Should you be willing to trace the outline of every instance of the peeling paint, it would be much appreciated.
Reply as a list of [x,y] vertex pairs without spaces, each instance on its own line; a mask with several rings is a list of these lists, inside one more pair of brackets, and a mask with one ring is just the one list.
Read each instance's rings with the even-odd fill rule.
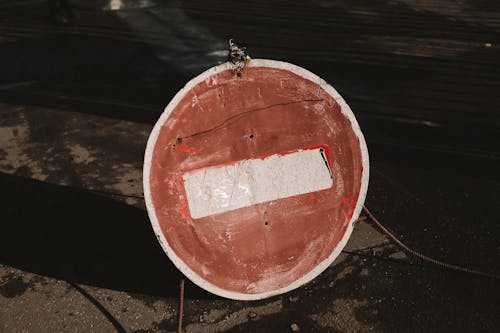
[[[241,78],[235,79],[229,63],[210,69],[191,81],[171,101],[155,126],[148,141],[144,166],[145,200],[154,229],[163,238],[164,249],[179,269],[198,285],[219,295],[240,299],[258,299],[293,289],[311,279],[329,266],[345,243],[352,229],[352,223],[359,213],[366,193],[369,172],[367,150],[355,119],[347,105],[333,88],[310,72],[290,64],[255,58],[246,68]],[[251,193],[257,189],[252,179],[250,188],[239,183],[240,178],[257,176],[241,167],[235,167],[234,180],[224,191],[214,192],[237,161],[252,161],[281,152],[295,151],[318,144],[328,147],[317,161],[328,180],[341,179],[341,187],[316,189],[314,196],[302,195],[303,191],[293,191],[292,187],[306,184],[309,175],[322,176],[323,172],[302,170],[294,165],[287,168],[270,167],[269,186],[261,186],[265,194],[277,192],[276,198],[261,202]],[[200,191],[208,200],[196,200],[207,211],[201,215],[193,210],[190,189],[200,192],[198,185],[191,186],[189,178],[194,171],[199,169],[197,184],[201,184],[213,178],[214,191]],[[286,182],[279,182],[280,176],[288,171],[303,175]],[[180,143],[197,149],[195,154],[178,153]],[[222,176],[212,177],[202,169],[216,165]],[[209,198],[221,197],[222,201],[212,207]],[[216,78],[217,86],[206,85],[209,77]],[[241,205],[240,193],[252,199]],[[203,117],[192,117],[202,109],[206,111]],[[184,177],[185,186],[178,187],[178,180]],[[325,112],[317,112],[316,105],[321,105]],[[359,169],[358,164],[364,164],[367,168]],[[223,206],[229,209],[222,211],[216,209]]]

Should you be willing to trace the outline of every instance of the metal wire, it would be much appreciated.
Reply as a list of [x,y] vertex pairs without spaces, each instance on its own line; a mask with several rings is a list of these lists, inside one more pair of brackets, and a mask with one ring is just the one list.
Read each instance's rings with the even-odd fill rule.
[[179,305],[179,312],[178,329],[178,333],[182,333],[183,331],[183,319],[184,299],[184,279],[181,279],[180,286]]
[[438,260],[434,258],[427,256],[415,250],[407,245],[399,239],[390,231],[372,214],[368,208],[364,204],[363,208],[364,210],[373,222],[390,238],[395,242],[402,248],[413,255],[423,260],[438,266],[448,269],[491,278],[496,279],[500,279],[500,275],[484,272],[477,270],[452,264]]
[[241,71],[243,70],[247,63],[251,58],[246,54],[246,47],[240,47],[235,43],[233,39],[229,39],[228,60],[230,62],[235,65],[234,72],[239,76],[241,75]]

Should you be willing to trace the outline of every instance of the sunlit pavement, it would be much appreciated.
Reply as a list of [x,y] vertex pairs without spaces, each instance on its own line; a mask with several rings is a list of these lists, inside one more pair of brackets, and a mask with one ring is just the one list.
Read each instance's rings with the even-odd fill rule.
[[[500,43],[500,6],[493,2],[419,1],[413,0],[368,2],[312,1],[298,5],[265,1],[240,4],[228,1],[212,4],[202,1],[117,1],[73,2],[80,17],[65,24],[55,24],[44,1],[4,1],[0,6],[0,159],[3,210],[0,227],[0,332],[110,331],[145,332],[176,331],[180,275],[157,244],[142,201],[142,159],[149,131],[171,97],[194,75],[225,60],[226,40],[231,37],[248,46],[251,57],[289,61],[309,69],[329,81],[347,99],[365,132],[372,166],[367,206],[408,244],[437,259],[500,274],[498,213],[500,202],[499,169]],[[348,246],[332,267],[306,286],[286,294],[259,302],[239,302],[218,298],[187,282],[184,325],[186,332],[300,332],[417,331],[496,331],[500,330],[499,281],[436,268],[405,254],[368,221],[358,222]]]

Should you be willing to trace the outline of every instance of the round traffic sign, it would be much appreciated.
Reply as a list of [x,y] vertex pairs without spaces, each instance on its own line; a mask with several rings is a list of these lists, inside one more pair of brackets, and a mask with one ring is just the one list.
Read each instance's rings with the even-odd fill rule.
[[234,65],[228,63],[213,67],[192,80],[172,99],[151,132],[146,149],[144,167],[144,192],[148,213],[159,242],[170,259],[193,282],[212,293],[229,298],[245,300],[261,299],[294,289],[316,277],[332,263],[347,242],[364,201],[368,185],[369,165],[367,148],[357,122],[349,107],[333,87],[309,71],[288,63],[270,60],[252,59],[239,75],[235,75]]

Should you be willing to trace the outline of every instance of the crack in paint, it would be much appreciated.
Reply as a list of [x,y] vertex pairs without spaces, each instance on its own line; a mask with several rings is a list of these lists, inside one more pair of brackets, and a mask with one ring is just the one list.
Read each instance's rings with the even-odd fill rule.
[[244,111],[228,118],[219,124],[213,127],[206,130],[201,131],[185,136],[179,138],[184,139],[190,138],[201,135],[220,129],[233,120],[236,120],[247,114],[259,111],[262,111],[279,106],[284,106],[301,103],[306,102],[322,102],[325,100],[321,98],[319,99],[307,99],[282,103],[278,103],[268,106]]
[[324,148],[320,148],[320,150],[319,150],[325,164],[329,172],[331,178],[333,179],[333,175],[331,170],[330,165],[329,165],[327,156],[326,156]]

